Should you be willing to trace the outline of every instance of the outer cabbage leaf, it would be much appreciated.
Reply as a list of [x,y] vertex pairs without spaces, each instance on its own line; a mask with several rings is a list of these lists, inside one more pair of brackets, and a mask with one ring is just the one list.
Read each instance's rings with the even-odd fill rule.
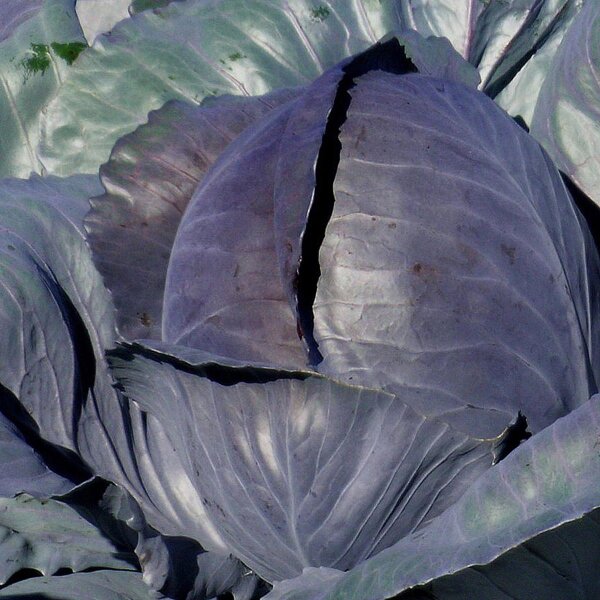
[[569,175],[596,204],[600,204],[600,195],[598,191],[600,161],[600,88],[599,83],[600,55],[598,41],[600,37],[600,6],[594,2],[587,2],[560,46],[552,63],[549,76],[545,80],[536,105],[531,125],[531,133],[545,148],[560,169]]
[[446,37],[452,45],[465,59],[469,60],[471,49],[476,32],[477,22],[485,7],[485,3],[478,0],[461,0],[457,1],[449,0],[411,0],[402,4],[403,15],[408,26],[426,36],[432,35],[440,37]]
[[38,13],[44,0],[15,0],[4,7],[2,18],[0,25],[0,42],[11,36],[14,31],[18,26]]
[[[202,540],[205,549],[227,552],[225,544],[207,518],[201,499],[183,468],[159,421],[139,409],[137,405],[121,397],[111,386],[105,375],[100,379],[81,410],[81,414],[74,428],[72,445],[76,447],[85,464],[102,477],[118,483],[134,497],[144,511],[144,519],[165,534],[175,536],[187,536]],[[220,584],[205,573],[193,578],[192,584],[209,589]],[[158,551],[154,549],[158,560],[150,570],[165,566],[159,543]],[[198,569],[196,557],[192,555],[192,568]],[[178,544],[170,544],[167,548],[178,548]],[[154,577],[165,577],[155,571]],[[180,561],[177,568],[182,569],[184,564]],[[208,560],[222,561],[221,557]]]
[[428,600],[433,596],[441,600],[461,600],[472,597],[481,597],[491,600],[537,600],[542,597],[546,600],[563,600],[568,597],[584,600],[595,600],[600,595],[600,580],[596,575],[600,566],[600,508],[584,516],[541,534],[506,552],[488,565],[471,567],[450,576],[443,577],[427,585],[398,596],[398,600]]
[[41,173],[41,165],[36,155],[36,149],[39,138],[39,124],[42,109],[54,94],[71,68],[70,63],[74,53],[86,46],[75,12],[73,0],[13,1],[4,3],[0,17],[0,130],[0,177],[27,177],[32,171]]
[[307,0],[294,0],[283,4],[277,0],[262,0],[246,3],[235,0],[187,0],[142,13],[116,26],[110,36],[101,36],[73,67],[72,72],[48,108],[43,127],[40,155],[43,164],[52,174],[65,175],[75,172],[95,172],[100,164],[106,160],[115,141],[124,134],[131,131],[146,118],[147,113],[171,99],[199,102],[207,96],[223,94],[260,95],[274,89],[307,83],[347,55],[362,50],[391,30],[400,26],[398,7],[393,3],[376,4],[366,0],[326,0],[317,5]]
[[113,544],[97,527],[82,516],[75,508],[56,500],[39,500],[23,494],[13,498],[0,498],[0,585],[4,584],[14,573],[26,568],[38,570],[45,575],[51,575],[63,567],[78,571],[93,567],[100,567],[129,570],[135,569],[135,559],[132,554]]
[[93,402],[88,403],[78,431],[78,447],[80,453],[95,472],[102,477],[116,483],[132,495],[142,509],[147,523],[165,535],[186,536],[200,541],[206,550],[227,552],[227,548],[220,535],[209,521],[201,499],[172,444],[167,437],[163,423],[113,390],[112,395],[106,392],[93,398]]
[[[490,435],[522,409],[534,433],[574,408],[595,392],[600,363],[597,317],[599,259],[592,238],[556,170],[536,143],[484,95],[455,83],[411,74],[403,76],[374,72],[358,79],[340,136],[341,155],[333,186],[334,203],[319,252],[319,275],[313,307],[314,337],[324,361],[317,366],[321,372],[358,384],[380,386],[399,395],[425,414],[434,414],[475,435]],[[309,212],[306,231],[314,219]]]
[[162,7],[167,5],[174,1],[183,1],[181,0],[133,0],[130,5],[129,10],[130,15],[134,15],[145,10]]
[[283,90],[261,97],[218,97],[208,106],[193,106],[177,101],[170,102],[157,111],[150,113],[148,123],[118,141],[112,151],[110,161],[100,168],[100,177],[107,192],[91,200],[92,208],[86,219],[87,239],[93,251],[95,263],[102,275],[115,303],[118,327],[126,339],[145,338],[161,339],[162,307],[166,274],[171,248],[182,216],[195,189],[207,170],[230,142],[245,128],[272,108],[294,96],[297,91]]
[[73,483],[57,474],[47,467],[43,459],[33,450],[13,423],[0,413],[0,497],[10,497],[25,491],[33,496],[48,496],[65,493],[73,488]]
[[110,31],[119,21],[129,17],[129,9],[130,0],[76,0],[76,12],[86,39],[91,46],[95,39],[100,34]]
[[111,514],[137,532],[137,543],[135,550],[142,568],[144,582],[152,588],[171,598],[211,598],[230,591],[234,594],[235,600],[250,600],[259,580],[245,566],[232,556],[206,551],[195,541],[189,538],[164,536],[148,525],[139,505],[127,492],[116,486],[109,486],[103,498],[103,505]]
[[[592,600],[598,592],[598,525],[600,458],[597,448],[600,431],[600,396],[596,395],[570,414],[560,419],[518,448],[502,462],[485,473],[457,503],[423,528],[347,573],[328,572],[326,580],[318,573],[322,586],[309,596],[306,591],[313,576],[309,570],[295,582],[291,580],[275,587],[267,600],[358,600],[389,598],[416,586],[432,582],[428,588],[441,600],[480,596],[496,600],[536,600],[541,597],[559,600],[568,597]],[[399,598],[414,599],[431,598],[426,589],[424,593],[416,592]]]
[[571,3],[567,5],[568,17],[557,21],[551,30],[547,32],[543,43],[516,74],[512,80],[501,89],[501,86],[497,86],[496,91],[500,90],[494,97],[495,102],[514,117],[520,116],[529,127],[539,94],[546,77],[552,73],[552,64],[557,50],[580,8],[579,3]]
[[478,440],[461,435],[442,422],[419,415],[398,398],[380,391],[342,385],[314,374],[207,362],[193,364],[176,359],[177,347],[172,348],[172,357],[136,345],[121,347],[109,353],[113,373],[128,398],[164,425],[168,436],[198,494],[210,522],[221,534],[229,550],[259,575],[270,581],[298,575],[304,566],[321,565],[348,568],[422,526],[457,500],[471,483],[489,467],[500,440]]
[[[561,38],[582,5],[582,0],[513,0],[509,2],[480,0],[410,0],[402,4],[403,16],[407,25],[424,35],[446,36],[460,54],[479,69],[481,77],[481,88],[494,97],[507,86],[524,65],[528,65],[530,60],[540,51],[546,53],[546,45],[550,40],[555,49],[555,40]],[[534,71],[539,72],[540,62]]]
[[509,2],[488,2],[477,23],[477,32],[470,50],[470,62],[476,64],[482,77],[482,89],[492,97],[496,96],[512,79],[540,50],[545,51],[546,44],[554,38],[561,38],[583,5],[583,0],[513,0]]
[[186,538],[171,538],[155,533],[141,537],[135,552],[142,558],[143,577],[146,584],[171,598],[189,598],[200,599],[211,598],[230,593],[237,600],[250,600],[254,596],[259,580],[252,572],[237,559],[231,555],[203,551],[198,543]]
[[[98,194],[103,190],[96,175],[75,175],[68,178],[61,178],[53,176],[46,176],[42,177],[33,173],[29,179],[5,179],[0,182],[0,192],[2,200],[17,207],[21,202],[30,202],[47,205],[56,210],[74,229],[73,233],[78,232],[80,237],[85,237],[84,218],[90,209],[89,198]],[[24,228],[21,236],[28,239]],[[23,228],[27,220],[23,218]],[[32,241],[36,238],[32,237]]]
[[[91,260],[90,254],[81,233],[72,225],[80,219],[79,202],[87,203],[87,198],[98,191],[98,178],[76,179],[59,182],[55,180],[9,181],[0,187],[0,262],[1,328],[3,332],[0,343],[3,359],[0,365],[0,381],[22,404],[48,441],[76,451],[75,432],[76,424],[89,392],[106,380],[102,376],[103,351],[115,340],[110,299]],[[42,195],[49,186],[56,195],[60,189],[65,197],[64,209],[66,217],[53,207],[53,200],[45,202]]]
[[90,573],[80,573],[69,575],[28,579],[12,585],[0,591],[0,598],[31,600],[33,598],[42,598],[49,600],[156,600],[162,596],[154,592],[143,583],[141,574],[116,571],[102,570]]
[[[5,387],[8,406],[2,406],[3,411],[16,412],[16,421],[29,431],[61,447],[77,452],[87,466],[106,479],[122,483],[138,500],[146,512],[150,523],[166,533],[195,535],[198,529],[210,544],[211,536],[203,525],[201,504],[164,437],[159,423],[148,422],[138,409],[120,398],[107,371],[104,350],[114,345],[115,333],[111,301],[93,264],[82,234],[72,223],[82,222],[76,196],[86,205],[88,196],[100,193],[98,178],[75,177],[62,180],[9,181],[0,197],[0,215],[2,222],[0,250],[0,281],[2,334],[0,342],[3,360],[0,366],[0,383]],[[52,195],[47,203],[41,198],[49,186],[56,194],[63,189],[65,217],[53,207]],[[174,480],[163,482],[157,473],[172,472]],[[215,534],[213,547],[224,547]],[[88,181],[88,194],[82,194]]]

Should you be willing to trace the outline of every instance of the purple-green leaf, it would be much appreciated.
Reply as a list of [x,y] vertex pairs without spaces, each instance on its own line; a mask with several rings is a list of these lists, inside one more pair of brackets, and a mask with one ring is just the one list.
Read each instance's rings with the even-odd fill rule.
[[87,238],[92,249],[95,263],[100,271],[115,303],[117,322],[121,334],[127,339],[144,338],[161,339],[163,294],[168,263],[178,226],[194,191],[210,166],[234,138],[253,122],[267,113],[275,106],[291,98],[296,93],[287,89],[260,97],[221,97],[205,106],[194,106],[174,101],[149,114],[148,123],[118,141],[112,151],[110,160],[100,168],[100,176],[106,192],[92,199],[92,208],[86,219]]
[[531,125],[531,133],[544,147],[561,170],[568,174],[595,203],[600,205],[599,183],[600,155],[600,87],[599,83],[600,69],[600,4],[588,1],[566,35],[557,51],[541,90],[535,108]]
[[[308,594],[311,571],[295,581],[285,582],[267,596],[267,600],[366,600],[391,598],[416,586],[432,582],[430,588],[440,600],[456,600],[482,593],[497,594],[482,597],[503,599],[537,600],[542,589],[543,597],[558,600],[569,597],[593,600],[598,589],[598,556],[597,551],[600,466],[600,396],[596,395],[576,410],[539,433],[482,476],[457,503],[423,528],[346,573],[332,573],[318,590]],[[530,575],[531,581],[523,581],[518,575]],[[499,595],[494,580],[506,595]],[[556,561],[557,556],[565,557],[565,564]],[[484,579],[483,586],[477,583],[478,576]],[[432,597],[415,594],[414,598]]]

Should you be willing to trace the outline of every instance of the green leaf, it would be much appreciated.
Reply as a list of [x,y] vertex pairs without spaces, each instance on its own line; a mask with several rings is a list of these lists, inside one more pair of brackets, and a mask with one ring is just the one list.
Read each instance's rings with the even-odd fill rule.
[[130,0],[76,0],[76,11],[86,39],[91,46],[97,36],[103,33],[110,31],[114,26],[118,22],[129,17],[129,13],[128,9]]
[[[17,26],[0,44],[0,126],[2,133],[0,137],[0,177],[27,177],[31,171],[41,172],[42,167],[36,155],[36,149],[39,137],[38,129],[42,109],[54,94],[71,68],[74,49],[80,49],[85,43],[75,12],[72,0],[45,0],[38,10]],[[0,30],[4,16],[0,14]]]
[[82,232],[82,212],[90,195],[97,194],[100,187],[97,177],[76,177],[65,179],[4,180],[0,185],[0,304],[1,353],[0,381],[20,402],[37,424],[44,438],[53,443],[75,450],[76,421],[89,392],[110,385],[108,377],[103,371],[104,349],[112,345],[115,335],[112,303],[94,266]]
[[600,46],[600,4],[588,1],[568,32],[558,50],[540,93],[531,124],[531,132],[545,148],[559,168],[569,175],[588,196],[600,204]]
[[180,0],[134,0],[129,7],[129,14],[134,15],[145,10],[164,7],[174,1],[182,1]]
[[0,598],[21,599],[43,598],[47,600],[151,600],[163,597],[154,592],[144,584],[141,574],[137,573],[114,571],[97,571],[97,572],[60,576],[29,579],[22,581],[0,591]]
[[66,175],[76,172],[96,172],[100,164],[106,160],[115,141],[145,120],[148,113],[171,99],[187,100],[198,103],[208,96],[224,94],[260,95],[276,88],[294,86],[310,82],[325,69],[350,54],[363,50],[389,31],[401,27],[397,8],[391,1],[381,4],[366,0],[324,0],[318,4],[320,18],[314,18],[315,3],[310,0],[298,0],[282,3],[278,0],[257,0],[252,2],[187,0],[142,13],[117,25],[109,36],[103,36],[72,65],[70,75],[48,107],[43,126],[39,157],[50,173]]
[[51,575],[61,568],[69,568],[77,572],[92,567],[102,567],[127,570],[134,569],[132,553],[128,553],[116,547],[96,526],[81,516],[76,509],[57,500],[38,500],[24,493],[14,498],[0,498],[0,585],[4,583],[15,573],[21,569],[35,569],[46,575]]
[[26,492],[34,496],[46,497],[67,492],[74,487],[73,483],[55,473],[46,466],[41,456],[31,448],[13,423],[12,423],[0,412],[0,497],[11,497],[22,492]]
[[600,509],[596,509],[587,515],[539,535],[502,555],[488,565],[471,567],[453,575],[447,576],[398,597],[397,600],[429,600],[433,597],[439,600],[463,600],[467,598],[484,598],[488,600],[560,600],[570,599],[585,600],[597,600],[600,596],[600,577],[596,576],[600,569]]
[[[519,111],[531,112],[539,89],[540,75],[546,76],[549,61],[562,37],[576,14],[581,8],[582,2],[578,0],[413,0],[402,4],[403,17],[408,25],[422,34],[446,37],[458,52],[478,69],[481,76],[481,89],[494,98],[507,87],[511,87],[512,78],[520,77],[518,96]],[[517,99],[511,98],[510,102],[517,103]]]

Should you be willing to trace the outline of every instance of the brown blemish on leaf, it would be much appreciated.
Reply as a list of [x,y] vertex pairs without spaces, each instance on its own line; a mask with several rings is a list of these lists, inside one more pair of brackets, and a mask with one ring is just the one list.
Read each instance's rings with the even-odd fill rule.
[[420,263],[421,262],[417,262],[410,267],[410,271],[415,275],[422,278],[434,277],[438,274],[438,270],[434,266]]
[[357,136],[354,144],[354,148],[357,149],[360,143],[365,141],[366,139],[366,129],[364,125],[361,125],[361,127],[360,131]]
[[138,313],[139,319],[141,324],[146,327],[150,327],[152,323],[152,321],[150,317],[147,312],[141,312],[143,313]]
[[504,254],[509,258],[509,261],[511,265],[515,263],[516,249],[514,246],[508,246],[504,244],[501,244],[501,249]]
[[459,242],[458,244],[458,248],[462,255],[466,260],[467,265],[471,267],[478,262],[479,254],[472,246]]

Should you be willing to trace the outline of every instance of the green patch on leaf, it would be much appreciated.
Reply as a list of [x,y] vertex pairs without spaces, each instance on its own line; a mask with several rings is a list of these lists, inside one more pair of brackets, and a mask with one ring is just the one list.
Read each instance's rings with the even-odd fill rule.
[[68,65],[72,64],[83,50],[88,47],[85,43],[77,42],[63,43],[53,42],[51,45],[52,50],[56,53],[57,56],[66,61]]
[[50,66],[51,62],[51,51],[69,65],[71,65],[79,55],[88,46],[84,43],[80,42],[68,42],[64,43],[54,42],[50,45],[38,43],[31,43],[30,48],[29,55],[22,60],[20,64],[24,70],[24,77],[25,81],[33,75],[38,74],[43,75]]
[[134,0],[131,5],[131,9],[134,14],[141,12],[145,10],[163,7],[170,3],[171,0]]
[[239,52],[237,52],[230,54],[228,57],[230,61],[235,62],[235,61],[243,59],[247,57],[246,55]]
[[30,55],[22,60],[20,64],[23,68],[25,72],[25,80],[26,80],[33,75],[39,73],[43,75],[50,65],[50,57],[48,45],[44,44],[32,43],[30,46]]
[[330,15],[330,10],[325,6],[315,6],[310,11],[312,20],[322,22]]

